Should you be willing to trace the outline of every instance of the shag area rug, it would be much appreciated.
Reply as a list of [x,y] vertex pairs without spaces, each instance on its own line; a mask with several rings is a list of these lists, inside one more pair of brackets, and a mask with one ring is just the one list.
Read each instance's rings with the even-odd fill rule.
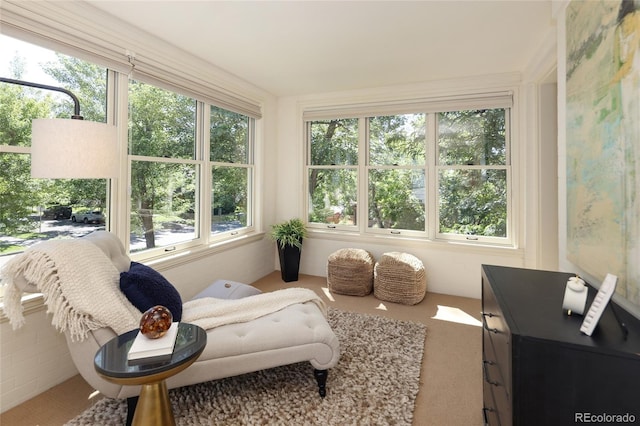
[[[337,365],[329,370],[326,398],[320,398],[313,374],[313,367],[307,362],[294,364],[171,390],[169,392],[177,425],[360,425],[365,424],[388,425],[411,425],[418,388],[426,331],[425,324],[394,320],[378,316],[353,313],[330,308],[328,312],[328,321],[338,338],[341,346],[341,356]],[[124,425],[126,420],[126,401],[104,398],[67,424],[71,425]]]

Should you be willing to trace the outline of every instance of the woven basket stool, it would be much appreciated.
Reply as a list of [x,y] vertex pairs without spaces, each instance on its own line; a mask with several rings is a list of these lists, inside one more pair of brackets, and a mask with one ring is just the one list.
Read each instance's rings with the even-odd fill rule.
[[423,300],[426,292],[426,280],[425,269],[422,261],[410,254],[398,252],[389,252],[383,254],[374,267],[374,294],[378,299],[390,302],[412,305],[416,304]]
[[364,296],[370,294],[373,288],[373,280],[374,260],[372,255],[367,251],[362,249],[346,248],[337,250],[328,257],[327,268],[327,280],[329,291],[340,294],[358,296]]

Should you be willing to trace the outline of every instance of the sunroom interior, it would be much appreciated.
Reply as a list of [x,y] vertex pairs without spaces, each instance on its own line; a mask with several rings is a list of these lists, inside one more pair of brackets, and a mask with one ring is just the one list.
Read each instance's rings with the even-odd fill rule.
[[[131,250],[132,259],[151,265],[167,277],[187,300],[220,277],[249,284],[279,269],[275,244],[268,236],[271,225],[297,216],[307,221],[309,236],[304,242],[300,273],[313,276],[326,277],[327,257],[339,248],[362,247],[377,256],[390,251],[411,252],[425,264],[429,292],[480,299],[480,265],[487,264],[553,270],[573,268],[563,254],[563,125],[559,105],[562,83],[557,70],[564,54],[564,4],[548,1],[512,2],[180,2],[126,1],[26,2],[6,0],[1,4],[0,32],[6,36],[78,58],[108,69],[109,90],[105,120],[118,128],[119,175],[107,183],[107,228],[132,249],[131,165],[149,153],[131,152],[128,98],[133,96],[131,85],[150,85],[194,100],[196,151],[181,164],[223,168],[225,163],[215,158],[210,140],[213,111],[219,108],[244,117],[249,142],[240,163],[247,191],[239,228],[209,233],[207,229],[216,213],[212,203],[216,189],[209,184],[194,205],[201,214],[198,231],[186,241],[149,250]],[[435,123],[453,110],[500,110],[505,124],[504,160],[492,165],[508,176],[504,212],[507,219],[502,233],[476,236],[444,230],[438,220],[438,167]],[[427,128],[422,156],[422,217],[417,227],[405,226],[400,233],[381,225],[367,208],[333,210],[336,199],[327,190],[322,201],[327,210],[313,215],[316,205],[310,191],[312,171],[350,170],[356,184],[353,195],[359,206],[371,206],[372,191],[365,182],[375,172],[366,139],[375,132],[372,117],[407,116],[419,112]],[[3,361],[38,346],[56,365],[46,362],[2,368],[2,411],[12,407],[76,374],[62,338],[55,336],[37,298],[24,303],[28,318],[23,337],[17,338],[5,318],[0,325]],[[313,131],[326,120],[341,120],[358,128],[351,134],[355,159],[321,164],[313,160]],[[452,167],[485,170],[488,165],[467,163]],[[349,220],[328,220],[335,212]],[[388,171],[399,164],[391,162],[380,167]],[[29,386],[8,386],[4,384],[28,382]]]

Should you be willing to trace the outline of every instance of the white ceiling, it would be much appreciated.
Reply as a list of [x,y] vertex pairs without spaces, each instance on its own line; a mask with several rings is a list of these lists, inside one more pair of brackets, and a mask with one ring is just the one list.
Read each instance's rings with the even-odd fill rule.
[[443,79],[522,71],[527,67],[555,25],[551,17],[551,2],[547,0],[394,1],[127,1],[97,0],[91,4],[213,64],[275,95],[282,96],[378,87]]

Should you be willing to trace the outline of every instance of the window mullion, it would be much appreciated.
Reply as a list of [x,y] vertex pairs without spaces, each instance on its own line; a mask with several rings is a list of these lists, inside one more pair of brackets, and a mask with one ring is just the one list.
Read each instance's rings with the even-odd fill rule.
[[26,146],[4,145],[0,145],[0,152],[12,153],[19,154],[30,154],[31,150],[31,148]]
[[369,183],[368,179],[369,161],[368,150],[369,152],[369,131],[368,120],[365,118],[359,118],[358,127],[359,138],[358,141],[358,179],[357,183],[358,187],[358,209],[357,214],[358,226],[358,230],[361,234],[365,233],[368,227],[368,218],[369,194],[368,187]]
[[198,213],[198,219],[195,223],[196,229],[196,235],[205,243],[209,242],[210,226],[206,225],[211,223],[211,209],[204,207],[210,205],[210,182],[208,169],[209,149],[209,122],[208,105],[201,102],[197,102],[196,113],[196,133],[195,138],[196,142],[195,153],[196,159],[200,165],[199,172],[196,179],[196,185],[199,196],[195,197],[196,209]]
[[197,165],[201,162],[194,159],[172,158],[158,157],[139,155],[130,155],[131,160],[136,161],[160,163],[183,164],[193,164]]
[[131,160],[129,154],[129,94],[128,85],[130,81],[128,75],[121,73],[117,73],[117,87],[115,87],[116,120],[119,136],[118,140],[120,151],[120,167],[119,180],[117,183],[117,199],[111,200],[118,206],[115,224],[111,221],[112,231],[118,235],[125,246],[125,251],[129,253],[130,245],[131,221],[130,215],[131,209]]
[[[106,101],[106,119],[107,123],[117,126],[118,121],[117,112],[117,92],[118,84],[117,80],[118,74],[111,70],[107,70]],[[119,195],[118,179],[107,179],[106,210],[108,214],[107,222],[105,224],[107,230],[117,232],[117,228],[118,216],[114,207],[120,205],[118,197]],[[118,170],[118,175],[121,176],[120,170]]]
[[427,169],[425,174],[427,181],[426,185],[427,191],[426,221],[427,225],[427,234],[429,239],[434,240],[439,228],[439,216],[437,207],[439,202],[438,193],[437,167],[438,163],[437,136],[437,126],[436,113],[428,113],[426,121],[426,148],[427,161],[425,162]]

